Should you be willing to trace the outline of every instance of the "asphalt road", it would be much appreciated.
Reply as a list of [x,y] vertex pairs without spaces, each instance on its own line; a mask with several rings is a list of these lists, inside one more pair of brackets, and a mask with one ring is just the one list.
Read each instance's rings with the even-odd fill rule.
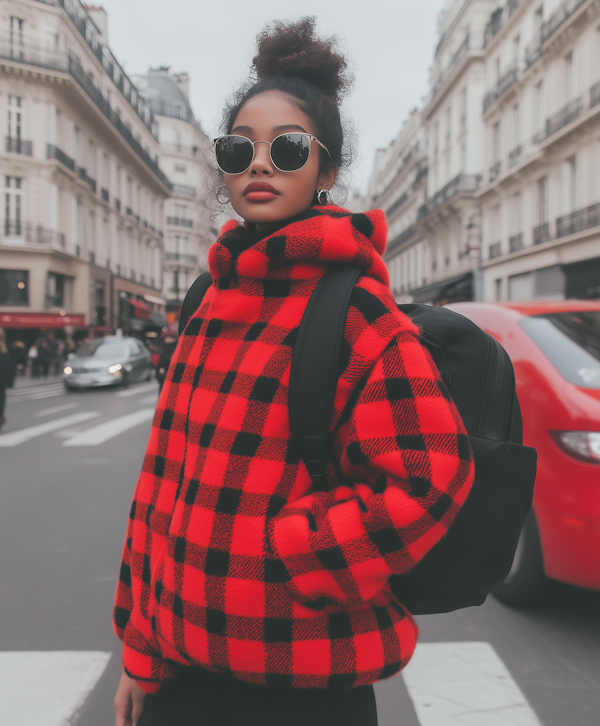
[[[111,626],[112,603],[129,506],[142,459],[157,391],[155,383],[136,385],[122,391],[95,390],[65,393],[55,381],[33,387],[23,382],[9,397],[6,415],[8,421],[0,435],[0,677],[11,682],[0,697],[0,723],[43,726],[109,726],[113,723],[112,700],[120,672],[119,645]],[[376,686],[380,726],[595,726],[600,709],[600,594],[555,584],[542,608],[525,611],[512,610],[489,598],[485,605],[451,614],[419,618],[422,646],[406,673]],[[50,696],[64,687],[64,697],[51,716],[43,686],[53,678],[59,679]],[[14,716],[15,702],[25,702],[22,716]],[[28,676],[37,672],[39,686]],[[89,675],[78,680],[67,674]]]

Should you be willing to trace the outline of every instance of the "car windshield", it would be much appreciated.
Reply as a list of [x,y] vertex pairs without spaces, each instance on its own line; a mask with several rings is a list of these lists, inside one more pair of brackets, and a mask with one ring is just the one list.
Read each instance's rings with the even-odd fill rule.
[[588,388],[600,388],[600,311],[586,311],[582,312],[566,312],[528,317],[520,321],[521,325],[565,378],[579,387]]
[[105,341],[100,340],[96,341],[90,341],[82,344],[76,353],[77,357],[86,357],[109,358],[124,358],[126,354],[125,343],[117,341]]

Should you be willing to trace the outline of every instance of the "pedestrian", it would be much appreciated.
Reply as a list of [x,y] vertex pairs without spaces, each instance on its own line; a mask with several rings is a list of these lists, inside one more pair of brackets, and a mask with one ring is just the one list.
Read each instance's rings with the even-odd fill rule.
[[16,376],[24,376],[26,371],[27,357],[27,352],[25,344],[21,339],[14,340],[9,349],[16,367]]
[[30,371],[30,376],[32,379],[39,378],[40,366],[40,361],[38,353],[38,346],[34,343],[29,349],[28,353],[28,357],[31,366]]
[[[254,80],[242,88],[225,111],[224,135],[214,144],[221,177],[220,199],[227,197],[244,224],[228,221],[208,254],[213,283],[182,335],[167,374],[131,508],[114,610],[114,627],[123,644],[123,671],[114,702],[117,726],[185,726],[202,723],[212,726],[375,726],[377,720],[372,683],[401,671],[413,654],[417,636],[416,622],[387,586],[390,575],[408,571],[446,532],[473,483],[473,464],[461,419],[428,353],[419,343],[417,327],[396,308],[383,258],[387,236],[385,217],[380,209],[356,215],[331,202],[331,190],[348,157],[338,104],[349,87],[346,59],[336,50],[335,40],[316,37],[314,18],[271,24],[259,35]],[[350,301],[331,429],[332,446],[325,485],[317,489],[294,443],[287,406],[291,359],[298,327],[313,289],[329,265],[352,263],[364,269]]]
[[53,351],[51,347],[50,342],[46,336],[40,338],[37,344],[37,359],[40,371],[43,377],[47,378],[49,373],[51,364],[53,359]]
[[169,366],[177,344],[177,337],[170,333],[166,333],[162,341],[160,351],[155,366],[155,375],[159,385],[159,389],[162,390]]
[[5,416],[6,389],[13,386],[16,368],[13,358],[9,352],[6,341],[6,335],[4,329],[0,327],[0,429],[6,421]]

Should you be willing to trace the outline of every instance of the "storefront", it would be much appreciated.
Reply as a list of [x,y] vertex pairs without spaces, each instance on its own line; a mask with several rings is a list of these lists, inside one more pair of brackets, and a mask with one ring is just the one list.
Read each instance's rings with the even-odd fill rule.
[[57,313],[0,313],[0,327],[5,329],[9,343],[19,339],[30,346],[40,337],[50,335],[57,338],[64,338],[71,335],[76,339],[84,337],[87,333],[87,328],[84,314],[67,314],[64,310]]
[[571,299],[600,299],[600,257],[585,260],[561,266],[565,277],[565,297]]

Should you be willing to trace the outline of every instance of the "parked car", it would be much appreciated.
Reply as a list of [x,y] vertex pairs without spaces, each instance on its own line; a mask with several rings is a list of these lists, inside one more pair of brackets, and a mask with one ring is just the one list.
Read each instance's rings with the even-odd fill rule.
[[104,386],[126,385],[130,382],[150,380],[153,368],[150,353],[142,343],[133,337],[106,336],[85,342],[73,353],[69,354],[67,362],[63,370],[63,382],[67,389]]
[[458,303],[446,306],[470,319],[500,342],[511,358],[515,371],[517,392],[522,412],[524,444],[537,448],[538,464],[533,507],[525,524],[511,571],[503,584],[497,587],[494,594],[507,604],[522,605],[534,603],[542,597],[547,577],[577,586],[600,590],[600,301],[568,301],[496,304]]

